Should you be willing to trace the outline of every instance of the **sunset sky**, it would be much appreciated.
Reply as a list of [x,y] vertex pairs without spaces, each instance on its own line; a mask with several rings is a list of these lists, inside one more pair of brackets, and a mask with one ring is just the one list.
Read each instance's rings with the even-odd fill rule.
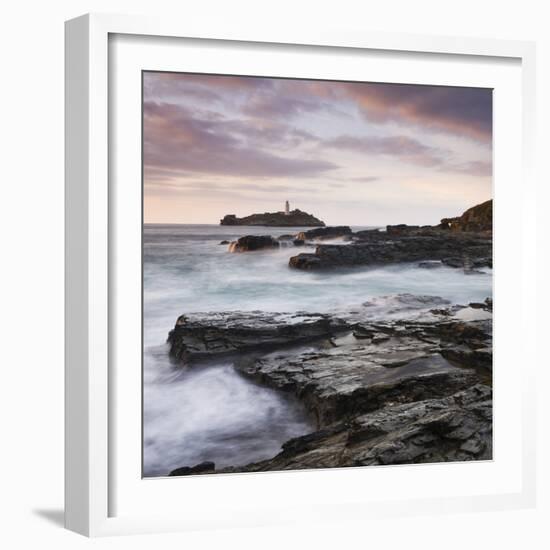
[[491,198],[492,144],[492,91],[485,89],[224,76],[144,72],[143,107],[144,217],[146,223],[217,223],[226,214],[247,215],[252,213],[283,210],[285,201],[324,220],[328,224],[381,225],[396,223],[435,224],[443,217],[459,215],[467,208]]

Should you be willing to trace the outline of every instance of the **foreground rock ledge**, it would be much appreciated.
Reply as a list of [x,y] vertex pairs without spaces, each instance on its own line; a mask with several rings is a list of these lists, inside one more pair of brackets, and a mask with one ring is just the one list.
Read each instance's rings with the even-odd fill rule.
[[304,343],[329,337],[346,329],[348,324],[340,320],[323,314],[297,313],[268,313],[256,311],[242,312],[196,313],[180,316],[174,328],[169,334],[170,356],[176,360],[184,362],[241,352],[265,352],[282,347]]
[[443,398],[423,400],[404,404],[389,405],[371,413],[360,415],[346,422],[337,422],[310,434],[287,441],[279,454],[270,459],[238,467],[231,467],[215,470],[213,463],[207,470],[202,464],[191,468],[176,469],[169,475],[189,475],[210,473],[260,472],[286,470],[443,462],[453,461],[492,460],[492,389],[485,385],[478,384]]
[[[204,473],[333,467],[457,460],[491,459],[492,453],[492,395],[491,391],[492,339],[491,300],[465,306],[452,306],[427,310],[431,306],[446,302],[435,297],[404,295],[394,300],[400,319],[372,319],[370,312],[378,306],[375,301],[336,316],[300,313],[296,314],[253,312],[204,313],[180,317],[169,338],[172,358],[187,364],[224,353],[238,353],[233,364],[242,374],[270,387],[295,394],[305,405],[316,421],[319,430],[284,443],[281,454],[262,462],[218,470],[213,465],[184,466],[172,475],[191,475]],[[408,312],[411,318],[402,318]]]

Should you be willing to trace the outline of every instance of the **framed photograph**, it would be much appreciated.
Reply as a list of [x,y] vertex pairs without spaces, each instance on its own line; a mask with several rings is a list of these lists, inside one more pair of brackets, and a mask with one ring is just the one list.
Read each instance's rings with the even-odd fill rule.
[[66,23],[66,527],[89,536],[345,519],[525,507],[535,503],[534,358],[529,325],[535,297],[526,269],[536,252],[528,237],[535,215],[535,187],[530,175],[534,112],[534,47],[531,43],[371,33],[349,34],[305,30],[299,37],[279,28],[272,36],[257,31],[217,32],[161,19],[89,14]]

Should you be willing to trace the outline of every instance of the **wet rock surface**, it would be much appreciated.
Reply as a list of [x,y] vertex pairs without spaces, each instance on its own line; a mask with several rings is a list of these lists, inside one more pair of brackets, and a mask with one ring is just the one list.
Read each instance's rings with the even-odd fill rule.
[[320,240],[331,239],[341,237],[352,234],[352,229],[348,226],[331,226],[327,227],[323,227],[302,232],[301,232],[296,235],[296,239],[305,241],[310,240]]
[[[387,226],[385,231],[373,229],[347,234],[351,241],[348,245],[324,244],[318,245],[313,253],[301,253],[289,259],[289,267],[304,270],[315,270],[409,262],[417,262],[421,268],[435,268],[443,265],[456,268],[462,268],[467,272],[473,272],[484,267],[492,267],[492,200],[473,207],[464,212],[461,217],[442,219],[440,224],[433,226],[422,226],[401,224]],[[327,230],[337,228],[323,228]]]
[[[317,424],[317,431],[286,442],[278,455],[262,462],[222,469],[215,472],[250,471],[483,459],[491,459],[492,423],[491,371],[492,359],[492,302],[488,300],[468,306],[452,305],[439,297],[396,295],[394,310],[386,308],[386,318],[379,318],[376,299],[335,315],[244,312],[194,314],[180,317],[169,337],[172,357],[178,362],[192,365],[194,361],[222,353],[236,353],[234,367],[243,375],[259,383],[294,395],[303,402]],[[184,466],[183,473],[173,475],[190,475]]]
[[380,232],[353,242],[348,245],[322,244],[317,246],[314,253],[302,253],[289,258],[289,266],[296,269],[309,270],[385,264],[409,262],[442,262],[451,267],[461,267],[465,269],[492,266],[492,240],[475,235],[460,234],[442,231],[433,235],[419,235],[391,236]]
[[187,362],[240,352],[261,351],[326,338],[345,330],[346,324],[338,319],[321,314],[299,313],[231,312],[220,312],[218,313],[197,313],[179,316],[174,328],[169,334],[170,356],[178,361]]
[[281,453],[271,459],[238,468],[225,468],[219,472],[288,470],[314,468],[346,467],[477,460],[492,460],[492,389],[485,385],[477,384],[442,398],[428,399],[401,404],[390,404],[373,412],[357,416],[346,422],[335,423],[311,434],[291,440],[284,444]]
[[444,395],[472,384],[475,380],[473,373],[453,367],[441,354],[428,354],[428,349],[415,346],[399,345],[390,353],[377,349],[386,342],[376,344],[360,343],[350,346],[340,346],[331,350],[307,352],[291,358],[283,357],[237,362],[237,368],[245,374],[264,384],[286,391],[290,391],[299,397],[315,417],[319,426],[324,427],[338,420],[351,418],[359,413],[375,410],[390,402],[403,402]]
[[240,238],[236,241],[230,242],[229,249],[230,252],[246,252],[272,248],[278,248],[280,245],[279,241],[268,235],[257,236],[253,235],[248,235]]

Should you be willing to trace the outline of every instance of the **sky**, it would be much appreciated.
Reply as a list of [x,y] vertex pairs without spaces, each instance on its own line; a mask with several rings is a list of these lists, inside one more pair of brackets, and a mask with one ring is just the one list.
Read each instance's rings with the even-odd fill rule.
[[442,217],[457,216],[470,207],[492,197],[492,91],[488,89],[357,82],[349,82],[154,72],[143,72],[143,121],[144,223],[217,224],[225,214],[245,215],[283,210],[287,199],[291,207],[314,214],[328,225],[343,224],[361,226],[396,224],[437,224]]

